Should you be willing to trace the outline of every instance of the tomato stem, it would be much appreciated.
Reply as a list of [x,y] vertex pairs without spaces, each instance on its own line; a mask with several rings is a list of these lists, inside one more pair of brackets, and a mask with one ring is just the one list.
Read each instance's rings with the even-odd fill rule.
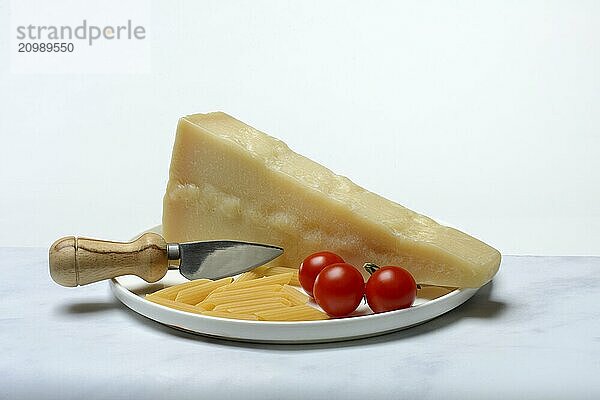
[[375,272],[380,268],[379,266],[373,263],[365,263],[363,266],[364,269],[371,275]]

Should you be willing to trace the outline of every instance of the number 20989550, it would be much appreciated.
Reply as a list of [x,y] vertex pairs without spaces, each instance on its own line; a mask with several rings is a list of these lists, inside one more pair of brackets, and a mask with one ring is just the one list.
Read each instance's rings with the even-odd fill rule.
[[74,52],[74,44],[70,42],[68,43],[63,42],[59,43],[43,42],[40,43],[36,42],[31,43],[29,42],[22,42],[18,44],[18,53],[43,52],[51,53],[53,52],[57,53],[66,52]]

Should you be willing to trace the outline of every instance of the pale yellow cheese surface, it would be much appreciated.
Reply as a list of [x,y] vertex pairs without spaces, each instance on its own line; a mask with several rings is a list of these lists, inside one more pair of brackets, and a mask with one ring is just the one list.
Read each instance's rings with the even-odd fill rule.
[[226,114],[218,112],[192,115],[179,119],[163,213],[163,233],[168,242],[225,239],[268,243],[282,246],[286,252],[274,262],[278,265],[298,267],[304,258],[313,252],[327,250],[335,252],[359,268],[367,261],[382,265],[399,265],[408,269],[419,283],[459,287],[478,287],[489,281],[498,270],[501,258],[499,251],[460,231],[440,225],[431,219],[364,189],[315,162],[290,150],[285,143],[261,132]]

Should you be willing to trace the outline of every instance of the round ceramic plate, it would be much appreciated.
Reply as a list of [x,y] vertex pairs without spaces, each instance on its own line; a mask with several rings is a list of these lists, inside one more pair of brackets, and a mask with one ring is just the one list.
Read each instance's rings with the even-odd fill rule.
[[[202,335],[240,341],[275,343],[307,343],[330,342],[373,336],[408,328],[426,322],[451,310],[463,303],[473,296],[478,289],[451,289],[440,287],[427,286],[418,291],[418,297],[413,306],[407,309],[375,314],[363,303],[350,317],[320,321],[278,322],[235,320],[189,313],[169,308],[146,300],[144,295],[169,286],[188,281],[175,270],[170,270],[165,277],[158,282],[150,284],[135,276],[122,276],[109,281],[114,294],[121,302],[134,311],[144,316],[174,328]],[[160,226],[150,230],[160,233]],[[315,302],[310,304],[319,309]]]

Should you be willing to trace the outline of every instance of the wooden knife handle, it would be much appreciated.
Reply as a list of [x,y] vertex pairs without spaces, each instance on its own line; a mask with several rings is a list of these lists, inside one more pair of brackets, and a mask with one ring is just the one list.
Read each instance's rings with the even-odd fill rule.
[[86,238],[66,237],[59,239],[49,249],[49,261],[50,275],[55,282],[63,286],[72,287],[91,283],[124,275],[136,275],[148,282],[155,282],[164,277],[168,269],[167,246],[165,241],[160,235],[153,233],[145,233],[136,240],[126,243],[105,241]]

